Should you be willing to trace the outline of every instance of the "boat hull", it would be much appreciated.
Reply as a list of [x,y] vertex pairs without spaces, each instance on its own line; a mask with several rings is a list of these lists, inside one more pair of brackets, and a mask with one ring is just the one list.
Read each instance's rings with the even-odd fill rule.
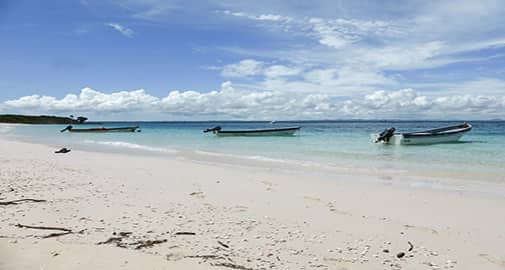
[[[411,136],[407,137],[402,134],[396,134],[391,137],[388,142],[383,142],[383,144],[402,145],[415,145],[430,144],[449,143],[456,142],[460,140],[462,136],[469,131],[462,132],[449,134],[432,135],[420,136]],[[372,138],[375,142],[378,137],[378,134],[373,134]]]
[[68,130],[69,132],[74,133],[105,133],[124,132],[133,132],[137,131],[138,127],[127,127],[123,128],[103,128],[83,129],[72,129]]
[[398,144],[406,145],[427,144],[449,143],[459,141],[461,138],[466,132],[462,133],[451,134],[434,136],[424,136],[410,137],[406,137],[403,135],[399,135],[399,142]]
[[299,127],[295,127],[291,128],[273,129],[250,130],[225,131],[217,131],[213,132],[218,136],[220,137],[233,136],[292,136],[301,128]]

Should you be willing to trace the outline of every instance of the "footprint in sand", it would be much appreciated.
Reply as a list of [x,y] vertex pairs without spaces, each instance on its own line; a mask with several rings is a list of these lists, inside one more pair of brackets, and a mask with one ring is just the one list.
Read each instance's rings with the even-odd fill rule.
[[273,186],[273,183],[272,183],[268,181],[261,181],[261,183],[262,183],[266,186],[266,190],[269,191],[271,191]]
[[318,203],[324,204],[327,208],[328,206],[329,211],[339,214],[344,215],[352,216],[352,214],[348,212],[337,209],[332,202],[326,202],[316,197],[304,196],[304,199],[314,201]]

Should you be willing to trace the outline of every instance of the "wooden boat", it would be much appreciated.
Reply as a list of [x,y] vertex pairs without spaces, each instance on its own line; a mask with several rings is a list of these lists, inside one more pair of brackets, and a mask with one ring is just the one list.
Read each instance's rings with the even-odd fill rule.
[[107,128],[102,127],[100,128],[78,129],[74,128],[70,125],[63,129],[59,132],[63,132],[68,131],[74,133],[97,133],[118,132],[131,132],[140,131],[138,126],[131,127],[127,127]]
[[204,130],[205,133],[209,132],[213,132],[216,136],[293,136],[301,127],[290,127],[278,128],[260,129],[238,130],[222,130],[220,126],[216,126],[218,127],[211,128]]
[[375,143],[394,144],[410,145],[415,144],[426,144],[449,143],[458,141],[461,137],[472,129],[472,125],[465,123],[462,124],[434,129],[415,132],[409,133],[395,133],[395,128],[389,128],[385,130],[380,134],[372,135]]

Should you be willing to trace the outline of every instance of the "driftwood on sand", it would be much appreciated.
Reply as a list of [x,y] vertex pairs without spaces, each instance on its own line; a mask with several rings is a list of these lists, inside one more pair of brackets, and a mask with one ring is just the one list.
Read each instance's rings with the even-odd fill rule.
[[160,240],[143,240],[133,243],[129,244],[132,245],[136,245],[135,249],[140,249],[144,248],[151,247],[156,244],[159,244],[167,242],[167,239],[164,239]]
[[188,232],[182,231],[180,232],[176,232],[175,235],[196,235],[196,233],[192,232]]
[[408,250],[409,252],[413,250],[414,246],[410,241],[408,241],[409,249]]
[[69,232],[53,233],[50,234],[45,236],[42,236],[42,238],[49,238],[61,236],[69,234],[73,234],[75,232],[70,231]]
[[159,244],[167,242],[167,239],[155,240],[141,240],[131,243],[123,242],[123,238],[127,238],[133,233],[129,232],[123,232],[115,233],[114,231],[113,235],[120,235],[118,236],[110,237],[110,238],[104,241],[96,243],[98,244],[96,245],[111,244],[115,244],[117,247],[126,248],[129,246],[136,246],[133,248],[137,250],[139,249],[151,247],[157,244]]
[[72,232],[72,230],[70,229],[58,227],[54,227],[38,226],[25,225],[21,224],[17,224],[14,226],[21,228],[35,229],[48,230],[58,230],[68,232]]
[[78,233],[80,234],[84,232],[85,229],[78,231],[74,231],[70,229],[66,228],[58,227],[36,226],[19,224],[18,224],[14,225],[19,228],[37,229],[42,230],[53,230],[60,231],[62,232],[52,233],[48,235],[42,236],[42,238],[49,238],[61,236],[69,234],[73,234]]
[[211,263],[212,266],[218,266],[230,268],[234,269],[245,270],[253,270],[255,269],[251,268],[245,266],[232,263],[226,262],[219,262],[217,263]]
[[226,248],[230,248],[228,247],[230,246],[220,241],[216,241],[219,242],[217,243]]
[[46,202],[46,200],[36,199],[31,199],[27,198],[29,199],[21,199],[9,201],[0,201],[0,205],[16,205],[23,202]]
[[114,243],[118,244],[118,242],[121,242],[122,238],[123,237],[110,237],[110,238],[104,241],[98,242],[97,245],[109,244]]
[[208,255],[189,255],[184,257],[189,258],[198,258],[206,260],[212,259],[215,260],[226,259],[225,257],[217,255],[210,254]]
[[241,265],[233,263],[232,260],[225,255],[223,256],[214,254],[211,254],[207,255],[193,255],[185,256],[185,258],[199,258],[205,260],[213,260],[217,261],[222,260],[228,260],[232,262],[211,262],[210,265],[214,266],[232,268],[232,269],[247,270],[253,270],[255,269],[251,268]]

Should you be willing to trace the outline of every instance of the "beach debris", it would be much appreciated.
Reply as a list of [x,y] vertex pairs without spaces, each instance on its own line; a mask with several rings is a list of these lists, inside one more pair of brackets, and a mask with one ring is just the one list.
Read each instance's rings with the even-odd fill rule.
[[206,260],[212,259],[213,260],[217,260],[226,259],[225,257],[217,255],[209,254],[211,255],[189,255],[184,257],[189,258],[198,258]]
[[118,232],[120,233],[113,232],[114,236],[104,241],[96,243],[98,244],[96,245],[111,244],[115,244],[117,247],[126,248],[129,246],[136,246],[133,248],[137,250],[140,249],[150,247],[154,246],[154,245],[163,243],[167,242],[167,239],[155,240],[141,240],[131,243],[123,242],[124,238],[129,238],[129,236],[133,233],[131,232]]
[[43,238],[47,238],[56,237],[69,234],[73,234],[77,233],[82,234],[85,230],[85,229],[78,231],[74,231],[70,229],[59,227],[55,227],[37,226],[25,225],[17,223],[19,224],[14,225],[19,228],[37,229],[44,230],[54,230],[61,231],[63,232],[56,233],[52,233],[48,235],[44,236],[41,237]]
[[408,243],[409,247],[408,251],[411,252],[413,250],[414,246],[409,240]]
[[110,237],[110,238],[104,241],[96,243],[98,244],[96,245],[111,244],[115,243],[117,247],[126,248],[126,244],[124,243],[122,243],[122,237]]
[[122,237],[127,237],[133,233],[131,232],[118,232],[120,233],[113,232],[113,235],[118,235]]
[[108,244],[113,243],[119,241],[120,241],[123,239],[120,237],[111,237],[105,241],[99,242],[98,241],[97,245]]
[[397,258],[401,258],[405,256],[405,253],[403,252],[399,252],[396,256]]
[[70,231],[68,232],[52,233],[48,235],[44,236],[41,237],[43,238],[49,238],[61,236],[69,234],[73,234],[75,232]]
[[72,230],[70,229],[58,227],[54,227],[38,226],[24,225],[19,223],[14,226],[21,228],[35,229],[48,230],[58,230],[68,232],[72,232]]
[[202,199],[206,197],[205,196],[204,192],[200,191],[195,191],[188,194],[193,197]]
[[438,269],[439,267],[437,263],[433,262],[425,262],[423,263],[435,269]]
[[167,255],[166,253],[165,259],[171,261],[177,261],[185,257],[180,253],[168,253]]
[[251,268],[245,266],[232,263],[226,262],[220,262],[218,263],[211,263],[212,266],[218,266],[230,268],[234,269],[247,270],[253,270],[255,269]]
[[389,250],[387,249],[383,249],[383,251],[381,252],[388,253],[389,253]]
[[70,152],[71,150],[67,148],[61,148],[61,149],[54,152],[55,153],[62,153],[64,154]]
[[182,232],[176,232],[175,235],[196,235],[196,233],[192,232],[180,231]]
[[0,201],[0,205],[14,205],[18,204],[22,202],[46,202],[46,200],[36,199],[17,199],[19,200],[5,201]]
[[218,241],[217,240],[218,244],[219,244],[224,247],[227,248],[229,248],[229,245],[222,243],[224,242]]
[[134,243],[128,244],[131,245],[136,245],[135,249],[137,250],[140,249],[144,248],[151,247],[156,244],[159,244],[167,242],[167,239],[162,239],[160,240],[142,240]]

